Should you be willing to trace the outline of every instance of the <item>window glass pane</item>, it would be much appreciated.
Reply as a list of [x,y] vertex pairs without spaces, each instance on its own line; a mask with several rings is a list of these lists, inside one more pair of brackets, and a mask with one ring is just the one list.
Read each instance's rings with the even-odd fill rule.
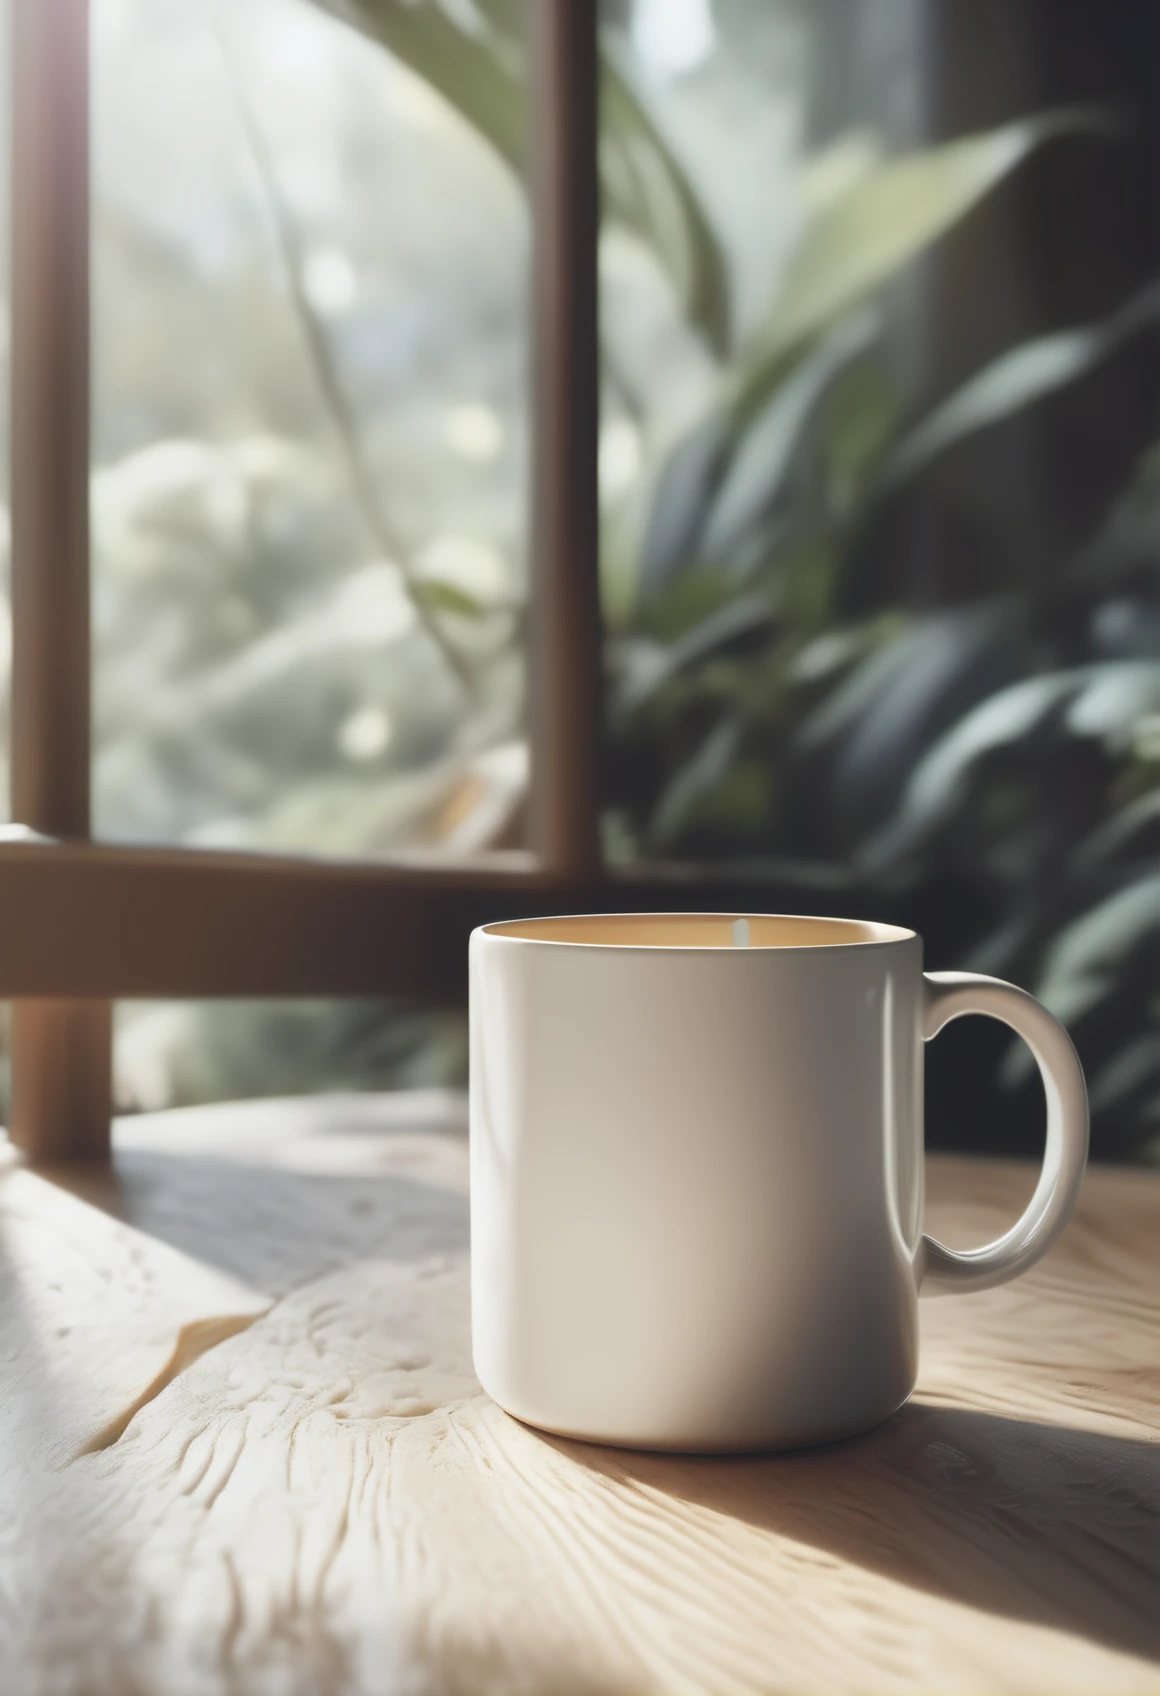
[[[196,5],[180,0],[93,0],[95,826],[103,837],[364,854],[397,847],[465,850],[518,840],[525,770],[519,630],[524,578],[527,209],[520,174],[524,101],[519,38],[472,28],[472,8],[334,7],[298,0]],[[504,111],[470,120],[459,110],[485,75],[503,83]],[[462,52],[467,83],[449,85],[445,36]]]
[[[611,684],[607,850],[614,858],[727,862],[763,876],[779,905],[901,918],[924,929],[932,962],[999,973],[1037,990],[1068,1019],[1090,1073],[1099,1148],[1137,1147],[1160,1130],[1160,1006],[1153,989],[1160,964],[1160,343],[1160,151],[1155,6],[981,8],[969,0],[605,0],[602,561]],[[962,1073],[964,1111],[979,1108],[978,1078],[992,1090],[985,1120],[1000,1141],[1038,1111],[1027,1059],[975,1032],[969,1039],[986,1062]]]

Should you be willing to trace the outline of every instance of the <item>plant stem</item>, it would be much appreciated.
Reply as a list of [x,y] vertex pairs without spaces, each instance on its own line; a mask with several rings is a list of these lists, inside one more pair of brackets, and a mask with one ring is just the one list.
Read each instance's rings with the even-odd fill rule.
[[374,479],[363,445],[358,422],[342,382],[329,338],[309,298],[304,281],[304,257],[300,231],[280,186],[273,158],[247,92],[215,0],[210,0],[210,26],[216,40],[238,118],[265,196],[293,310],[298,321],[319,391],[330,417],[358,506],[378,553],[396,565],[418,621],[469,699],[476,702],[479,693],[476,679],[463,658],[443,632],[434,613],[428,607],[398,538],[394,536],[379,501]]

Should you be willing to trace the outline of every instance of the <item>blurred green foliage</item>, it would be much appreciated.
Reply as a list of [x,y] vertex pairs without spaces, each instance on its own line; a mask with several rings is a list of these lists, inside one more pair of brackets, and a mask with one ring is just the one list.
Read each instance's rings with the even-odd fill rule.
[[[1100,129],[1087,114],[1057,114],[876,165],[804,234],[764,340],[714,408],[673,449],[656,482],[633,609],[610,641],[612,774],[610,849],[621,858],[656,857],[730,864],[816,905],[930,917],[944,900],[961,905],[950,925],[961,965],[1010,977],[1034,989],[1069,1025],[1089,1072],[1097,1148],[1107,1154],[1137,1148],[1160,1131],[1160,732],[1160,448],[1145,454],[1096,536],[1046,580],[1000,583],[980,570],[976,592],[918,608],[881,561],[884,519],[939,455],[1087,374],[1160,316],[1160,285],[1145,290],[1106,321],[1033,340],[1008,352],[908,426],[883,350],[876,291],[1033,148],[1073,128]],[[1005,1087],[1024,1087],[1031,1060],[1019,1049],[1000,1068]]]
[[[1001,583],[980,569],[974,591],[919,606],[880,558],[889,516],[941,456],[1086,376],[1160,316],[1160,284],[1125,302],[1109,319],[1031,340],[1006,352],[920,418],[909,418],[883,342],[883,292],[1033,153],[1063,137],[1114,138],[1119,126],[1098,110],[1052,111],[894,158],[863,134],[845,138],[812,166],[811,208],[759,334],[730,355],[727,265],[697,192],[605,39],[600,175],[606,216],[652,246],[693,329],[723,361],[716,397],[670,449],[654,478],[644,529],[609,613],[607,853],[615,860],[682,859],[762,877],[806,906],[943,918],[961,965],[1009,976],[1037,992],[1069,1025],[1089,1073],[1097,1151],[1135,1151],[1160,1132],[1160,517],[1160,445],[1142,456],[1096,534],[1051,574]],[[426,76],[513,166],[521,166],[523,139],[510,127],[523,50],[513,0],[482,0],[466,14],[436,0],[322,0]],[[1012,1048],[999,1069],[1004,1088],[1025,1088],[1031,1061]],[[624,550],[624,525],[609,525],[606,548]]]

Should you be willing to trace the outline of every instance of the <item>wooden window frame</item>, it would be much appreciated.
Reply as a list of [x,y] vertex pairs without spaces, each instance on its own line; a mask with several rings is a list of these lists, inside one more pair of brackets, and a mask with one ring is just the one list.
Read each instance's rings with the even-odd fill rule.
[[528,851],[485,854],[460,863],[393,860],[339,863],[272,855],[115,846],[91,840],[91,656],[89,556],[89,0],[12,0],[13,170],[11,245],[12,632],[11,771],[13,825],[0,849],[0,996],[13,999],[11,1134],[37,1161],[103,1155],[108,1149],[111,1090],[111,1001],[117,997],[441,992],[463,983],[463,930],[481,917],[560,900],[591,901],[602,879],[597,824],[597,741],[600,673],[597,562],[596,10],[589,0],[530,0],[532,271],[532,554],[528,705],[532,776]]

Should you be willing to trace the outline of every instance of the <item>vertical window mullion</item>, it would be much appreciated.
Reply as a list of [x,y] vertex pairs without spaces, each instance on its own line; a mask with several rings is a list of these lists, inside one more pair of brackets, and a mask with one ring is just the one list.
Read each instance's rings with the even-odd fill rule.
[[49,836],[86,837],[90,828],[88,504],[89,445],[87,0],[13,0],[13,103],[11,450],[14,649],[12,675],[12,811],[14,819]]
[[[89,364],[89,95],[88,0],[12,0],[11,444],[12,590],[11,806],[14,820],[48,836],[84,840],[90,833]],[[110,1095],[110,1008],[105,1002],[24,1001],[14,1004],[12,1134],[38,1160],[100,1154],[107,1148]]]
[[569,878],[592,879],[600,871],[597,774],[601,671],[598,578],[597,101],[598,97],[596,0],[529,0],[532,117],[530,164],[533,241],[532,559],[529,640],[529,727],[532,755],[531,846],[546,869]]

